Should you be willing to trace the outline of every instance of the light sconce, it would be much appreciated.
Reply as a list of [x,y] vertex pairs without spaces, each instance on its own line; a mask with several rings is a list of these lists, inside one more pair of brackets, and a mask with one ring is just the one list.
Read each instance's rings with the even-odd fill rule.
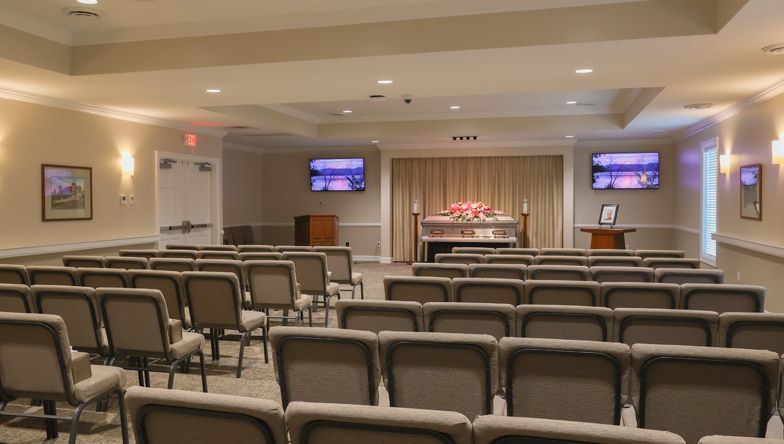
[[729,154],[723,154],[719,156],[719,169],[720,173],[725,174],[730,172],[731,166],[731,155]]
[[121,167],[123,175],[133,176],[135,171],[135,160],[133,156],[127,153],[123,153],[121,156]]
[[772,141],[772,164],[784,164],[784,139],[779,140]]

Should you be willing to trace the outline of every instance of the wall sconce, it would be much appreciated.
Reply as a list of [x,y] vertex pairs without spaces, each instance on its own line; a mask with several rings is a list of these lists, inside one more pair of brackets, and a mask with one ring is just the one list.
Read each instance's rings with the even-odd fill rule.
[[784,164],[784,139],[779,140],[772,141],[772,164]]
[[123,175],[133,176],[135,171],[135,161],[134,157],[127,153],[123,153],[121,156],[121,167]]
[[719,156],[719,169],[720,173],[725,174],[730,172],[731,164],[731,155],[729,154],[723,154]]

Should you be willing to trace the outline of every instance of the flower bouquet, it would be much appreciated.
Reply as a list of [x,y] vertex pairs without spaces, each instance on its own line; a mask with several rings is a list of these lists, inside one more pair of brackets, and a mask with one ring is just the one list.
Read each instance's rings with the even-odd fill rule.
[[438,215],[449,216],[450,220],[458,222],[481,222],[489,219],[493,219],[497,216],[504,213],[493,209],[482,202],[464,201],[459,201],[451,204],[448,209],[440,211]]

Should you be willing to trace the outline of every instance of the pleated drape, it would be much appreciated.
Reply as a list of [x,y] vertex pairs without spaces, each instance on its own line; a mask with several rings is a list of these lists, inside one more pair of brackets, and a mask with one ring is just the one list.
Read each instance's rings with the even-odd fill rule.
[[436,214],[453,202],[463,200],[481,201],[519,220],[524,198],[529,200],[529,245],[535,247],[561,247],[563,240],[563,156],[477,157],[417,158],[392,159],[392,226],[393,260],[406,261],[413,259],[413,246],[412,242],[413,222],[411,211],[412,201],[416,199],[423,217]]

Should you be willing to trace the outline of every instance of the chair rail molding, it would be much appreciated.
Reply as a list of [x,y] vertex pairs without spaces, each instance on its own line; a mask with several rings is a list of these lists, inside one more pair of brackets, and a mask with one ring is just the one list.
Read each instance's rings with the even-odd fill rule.
[[58,253],[125,246],[152,243],[156,243],[160,240],[160,235],[152,235],[148,236],[112,239],[52,245],[47,245],[23,247],[0,249],[0,258],[22,257]]
[[721,244],[734,246],[743,249],[757,252],[777,257],[784,258],[784,246],[780,246],[742,239],[734,236],[717,233],[712,233],[712,239]]

